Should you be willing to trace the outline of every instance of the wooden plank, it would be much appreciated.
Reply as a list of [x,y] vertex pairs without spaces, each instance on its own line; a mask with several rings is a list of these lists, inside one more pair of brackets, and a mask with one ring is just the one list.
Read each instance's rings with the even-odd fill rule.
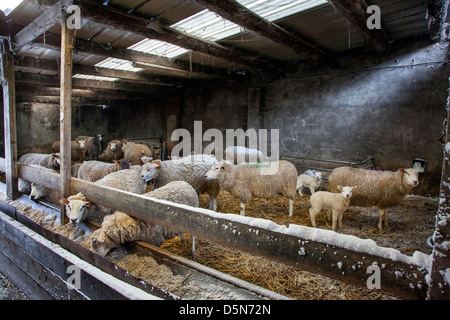
[[[76,29],[69,29],[65,23],[62,25],[61,36],[61,66],[60,79],[61,77],[60,88],[61,92],[60,97],[60,157],[61,162],[60,167],[60,176],[61,174],[60,186],[61,198],[68,197],[70,190],[71,164],[71,110],[72,72],[73,50],[76,32]],[[61,207],[61,224],[64,224],[65,218],[64,212],[65,208],[62,204]]]
[[442,171],[440,194],[440,200],[436,220],[435,231],[433,235],[434,245],[432,256],[432,264],[430,274],[431,274],[428,294],[428,298],[438,300],[445,299],[450,300],[450,273],[450,245],[449,247],[450,239],[450,190],[448,182],[450,178],[450,95],[447,101],[447,120],[445,123],[445,141],[443,146],[444,152]]
[[14,62],[13,52],[9,52],[9,44],[7,40],[0,40],[0,66],[1,70],[0,79],[3,89],[4,127],[5,154],[6,184],[7,188],[6,193],[10,199],[14,199],[19,195],[18,191],[17,158],[17,129],[16,114],[15,91],[15,85]]
[[[83,192],[90,201],[125,212],[137,218],[151,221],[225,246],[234,248],[295,266],[308,271],[325,275],[347,282],[365,286],[370,274],[367,269],[374,264],[380,267],[381,289],[407,299],[422,299],[426,297],[427,285],[425,279],[426,270],[422,267],[413,263],[390,258],[374,253],[358,252],[342,245],[327,243],[326,239],[314,241],[289,232],[278,232],[284,228],[273,223],[265,228],[257,226],[267,220],[247,218],[243,221],[235,214],[221,214],[205,209],[197,209],[175,204],[168,204],[135,194],[97,185],[80,179],[72,178],[70,184],[71,193]],[[29,167],[30,177],[37,179],[46,173],[35,168]],[[411,261],[412,257],[407,257],[394,250],[388,252],[400,256],[407,261]],[[299,226],[303,230],[314,232],[323,230]],[[328,236],[339,235],[329,230]],[[350,240],[356,240],[355,236]]]
[[428,25],[430,32],[430,37],[432,41],[439,42],[444,41],[449,39],[448,30],[450,23],[447,18],[450,6],[450,0],[427,0],[427,15]]

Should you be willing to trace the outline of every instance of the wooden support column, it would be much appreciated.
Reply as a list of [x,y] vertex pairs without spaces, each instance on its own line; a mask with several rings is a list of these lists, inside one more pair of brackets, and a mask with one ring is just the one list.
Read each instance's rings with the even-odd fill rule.
[[[71,106],[72,84],[72,67],[73,53],[76,31],[76,29],[69,29],[65,23],[63,23],[61,37],[61,57],[60,88],[60,156],[61,160],[60,171],[60,186],[61,198],[69,197],[70,191],[71,165]],[[61,224],[64,224],[65,216],[65,208],[62,204],[61,209]]]
[[448,245],[450,242],[450,184],[449,186],[450,177],[450,95],[447,101],[447,119],[445,122],[445,134],[444,157],[441,181],[440,202],[436,218],[436,225],[435,232],[433,236],[434,244],[432,255],[432,261],[428,294],[428,299],[439,300],[445,299],[450,300],[450,246]]
[[17,198],[18,194],[18,182],[17,159],[17,139],[16,116],[15,91],[14,57],[7,40],[0,40],[0,64],[1,70],[0,79],[3,89],[4,124],[5,154],[6,188],[7,197],[11,199]]

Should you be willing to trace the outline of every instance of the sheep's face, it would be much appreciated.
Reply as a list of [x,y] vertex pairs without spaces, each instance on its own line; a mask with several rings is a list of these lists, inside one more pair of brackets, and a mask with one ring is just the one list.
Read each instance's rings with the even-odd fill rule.
[[80,149],[84,150],[86,145],[86,141],[82,140],[78,141],[77,140],[78,146],[79,144]]
[[91,240],[91,249],[102,256],[106,256],[106,255],[114,246],[108,241],[108,237],[106,233],[101,229],[98,229],[92,233]]
[[109,148],[111,151],[115,151],[117,149],[118,145],[117,143],[111,143],[109,144]]
[[61,199],[59,203],[66,205],[66,214],[72,224],[78,224],[84,220],[86,219],[88,212],[87,208],[93,206],[94,204],[88,201],[74,199],[74,200]]
[[408,169],[402,169],[398,170],[402,173],[402,178],[404,186],[415,187],[419,185],[418,173],[419,175],[419,170],[418,170],[410,168]]
[[35,201],[45,196],[45,187],[40,185],[35,185],[37,184],[33,183],[31,185],[31,191],[29,197],[31,200]]
[[219,163],[214,165],[207,171],[207,172],[205,175],[206,180],[212,180],[217,179],[219,180],[223,179],[224,174],[226,169],[225,164],[221,163]]
[[321,181],[323,177],[323,173],[321,172],[313,171],[315,175],[315,178],[319,181]]
[[341,192],[342,196],[346,199],[350,199],[352,196],[353,191],[357,188],[356,186],[352,187],[346,186],[347,187],[343,187],[339,185],[337,188],[342,191]]
[[158,172],[161,167],[161,165],[159,161],[151,161],[153,162],[148,162],[144,164],[141,173],[141,177],[144,181],[146,183],[149,181],[154,180]]

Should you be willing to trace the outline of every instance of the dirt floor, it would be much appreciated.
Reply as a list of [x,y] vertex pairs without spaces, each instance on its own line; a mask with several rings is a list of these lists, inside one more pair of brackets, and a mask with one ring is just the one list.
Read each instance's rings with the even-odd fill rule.
[[[240,251],[223,247],[200,239],[196,239],[196,254],[193,259],[190,255],[190,240],[186,234],[186,242],[182,243],[179,237],[167,241],[162,247],[167,250],[228,274],[295,299],[314,300],[393,299],[397,298],[378,290],[370,290],[305,271],[260,257],[253,256]],[[338,232],[372,239],[382,246],[393,247],[408,255],[418,250],[428,254],[432,251],[427,245],[426,240],[433,232],[438,199],[410,195],[406,197],[400,205],[390,210],[389,226],[381,232],[377,229],[378,215],[375,208],[350,208],[344,215],[344,229]],[[134,251],[132,246],[121,246],[107,255],[110,260],[131,273],[151,283],[186,299],[198,297],[198,288],[181,285],[185,279],[172,275],[168,276],[169,270],[164,270],[164,266],[158,266],[150,257]],[[311,226],[308,211],[309,207],[308,196],[303,198],[297,195],[295,200],[293,217],[288,217],[288,199],[282,198],[269,200],[254,198],[246,207],[247,216],[269,219],[279,224],[287,225],[292,223]],[[66,236],[89,248],[90,238],[81,228],[70,225],[61,226],[55,222],[55,216],[50,216],[18,201],[10,202],[1,193],[0,198],[15,205],[22,212],[42,225]],[[218,211],[239,214],[239,201],[223,190],[218,198]],[[324,212],[317,217],[318,228],[331,228]],[[209,197],[203,194],[200,198],[201,207],[206,208],[209,204]],[[199,297],[203,299],[216,299],[216,295],[207,294]]]

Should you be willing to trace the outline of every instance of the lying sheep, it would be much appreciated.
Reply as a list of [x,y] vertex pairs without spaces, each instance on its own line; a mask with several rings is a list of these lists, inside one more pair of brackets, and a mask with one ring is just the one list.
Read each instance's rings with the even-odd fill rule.
[[256,149],[251,149],[241,146],[230,146],[225,149],[224,154],[224,159],[234,163],[234,164],[254,162],[262,162],[266,161],[266,157],[264,156],[262,152]]
[[85,141],[85,159],[92,160],[98,160],[99,156],[101,153],[102,148],[101,147],[102,135],[94,135],[93,137],[85,136],[80,136],[75,139],[75,141]]
[[[88,217],[93,220],[102,223],[103,217],[114,212],[114,210],[100,205],[96,205],[88,200],[84,194],[79,193],[66,198],[60,199],[60,203],[66,205],[66,214],[72,224],[78,224]],[[143,194],[145,190],[145,185],[140,176],[135,170],[126,169],[111,173],[94,183],[103,186],[107,186],[113,188],[138,194]],[[92,209],[85,210],[90,207]]]
[[311,208],[309,210],[310,217],[312,226],[316,227],[315,217],[320,211],[325,210],[329,210],[328,217],[332,216],[332,230],[335,231],[337,230],[337,224],[339,224],[339,228],[343,228],[342,222],[343,214],[347,209],[350,203],[353,191],[357,189],[357,186],[351,187],[343,187],[339,185],[337,189],[341,191],[341,193],[333,193],[325,191],[320,191],[313,194],[310,199]]
[[162,161],[158,160],[154,160],[143,164],[141,176],[146,183],[151,182],[153,188],[159,188],[167,184],[172,181],[184,181],[190,184],[195,189],[198,194],[207,193],[210,197],[210,203],[209,208],[217,212],[217,195],[219,194],[220,190],[219,184],[215,181],[208,181],[205,177],[205,175],[211,166],[217,163],[217,159],[212,155],[200,155],[189,156],[175,160]]
[[419,171],[415,169],[400,169],[396,172],[386,171],[378,171],[348,167],[340,167],[333,170],[328,180],[330,192],[336,192],[338,185],[354,185],[359,187],[353,195],[350,202],[350,206],[358,206],[362,207],[377,206],[380,213],[378,227],[381,232],[383,225],[383,218],[385,226],[388,226],[387,209],[399,204],[406,194],[410,192],[412,188],[419,185],[418,175]]
[[212,166],[205,176],[210,180],[217,180],[222,188],[227,191],[240,200],[241,211],[240,214],[245,216],[245,205],[249,202],[252,197],[270,198],[274,198],[279,195],[283,195],[289,198],[289,216],[293,216],[293,203],[296,191],[297,170],[293,164],[287,161],[282,160],[265,164],[248,164],[234,165],[226,160]]
[[27,165],[36,165],[48,168],[50,169],[59,170],[60,166],[60,160],[59,153],[48,154],[34,153],[29,153],[22,155],[18,160],[19,163]]
[[313,176],[305,173],[298,176],[296,188],[299,194],[299,195],[303,197],[302,190],[306,187],[310,189],[311,195],[314,194],[317,189],[319,189],[322,179],[323,173],[314,170],[311,172],[315,175]]
[[130,168],[130,162],[127,160],[121,159],[123,160],[114,160],[114,163],[107,163],[99,161],[91,160],[93,161],[84,161],[78,170],[77,178],[84,180],[94,182],[101,179],[107,175],[114,172],[121,170]]
[[31,185],[31,191],[29,197],[30,200],[36,201],[40,199],[44,199],[53,204],[58,205],[60,196],[60,191],[58,190],[53,190],[44,186],[33,183]]
[[141,165],[144,163],[140,160],[144,156],[152,157],[152,153],[150,148],[146,145],[138,143],[130,142],[124,142],[123,145],[122,149],[123,153],[123,158],[130,161],[133,165]]
[[[93,232],[91,239],[91,249],[104,257],[111,249],[116,247],[123,243],[138,240],[146,241],[154,245],[159,246],[163,244],[166,239],[172,238],[180,233],[165,227],[143,220],[134,218],[120,211],[116,211],[115,213],[104,218],[101,228]],[[170,201],[195,207],[199,206],[198,196],[195,190],[187,183],[183,181],[173,181],[160,188],[145,194],[146,197],[160,199]]]
[[76,177],[74,178],[78,177],[78,173],[79,169],[82,164],[83,163],[76,163],[71,166],[71,177]]
[[[85,158],[85,149],[86,143],[83,139],[82,141],[71,141],[71,160],[73,163],[83,161]],[[55,141],[52,146],[51,148],[53,153],[59,153],[60,151],[60,141]]]

